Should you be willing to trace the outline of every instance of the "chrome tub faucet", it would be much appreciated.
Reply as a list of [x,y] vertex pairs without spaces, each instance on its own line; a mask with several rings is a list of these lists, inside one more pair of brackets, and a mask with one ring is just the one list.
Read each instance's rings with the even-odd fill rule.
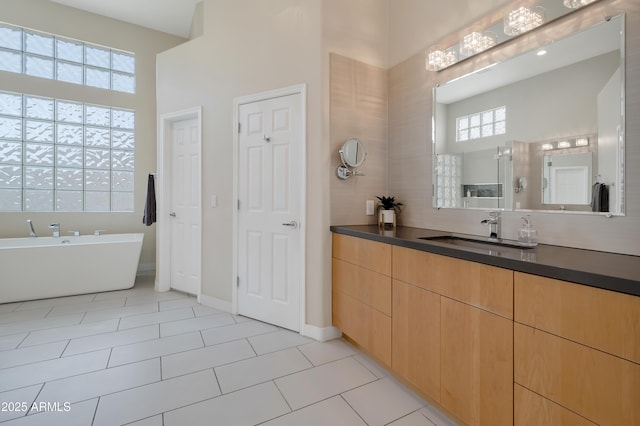
[[25,221],[28,223],[29,229],[29,234],[31,238],[37,238],[37,234],[36,233],[33,225],[32,220],[28,219],[30,220]]
[[489,213],[489,218],[481,220],[481,224],[489,224],[489,239],[497,240],[500,238],[501,228],[501,219],[500,212],[494,211]]

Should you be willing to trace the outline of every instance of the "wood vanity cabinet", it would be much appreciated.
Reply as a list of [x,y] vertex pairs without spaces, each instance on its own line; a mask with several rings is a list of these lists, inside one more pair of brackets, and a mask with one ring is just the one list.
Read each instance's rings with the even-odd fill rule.
[[394,279],[393,300],[392,367],[395,372],[468,425],[511,425],[513,421],[513,271],[415,250],[394,246],[392,275]]
[[517,272],[514,278],[515,323],[514,336],[515,423],[519,425],[540,424],[556,425],[567,424],[640,425],[640,297],[605,290]]
[[463,422],[470,425],[640,425],[640,297],[524,273],[349,236],[333,234],[333,323],[356,343],[388,366],[399,377]]
[[332,286],[332,323],[341,330],[343,334],[387,366],[391,366],[391,276],[391,245],[333,233]]

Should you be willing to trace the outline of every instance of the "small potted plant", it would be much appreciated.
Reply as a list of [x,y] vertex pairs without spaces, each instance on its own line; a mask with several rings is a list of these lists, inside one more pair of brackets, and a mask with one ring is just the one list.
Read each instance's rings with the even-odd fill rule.
[[384,226],[391,225],[392,227],[396,227],[396,215],[399,214],[402,208],[403,204],[395,201],[395,197],[389,196],[378,196],[379,203],[377,208],[379,217],[379,225]]

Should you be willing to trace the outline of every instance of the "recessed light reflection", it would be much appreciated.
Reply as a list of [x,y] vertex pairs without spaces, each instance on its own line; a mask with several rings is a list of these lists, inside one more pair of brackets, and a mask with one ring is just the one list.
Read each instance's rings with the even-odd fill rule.
[[542,56],[547,54],[547,51],[543,49],[542,49],[537,52],[537,56]]

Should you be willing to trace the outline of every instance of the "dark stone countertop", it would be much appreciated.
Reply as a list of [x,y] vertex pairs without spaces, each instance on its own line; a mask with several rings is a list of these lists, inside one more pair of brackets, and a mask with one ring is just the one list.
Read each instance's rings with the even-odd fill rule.
[[[533,248],[522,249],[493,246],[489,249],[455,246],[442,242],[419,239],[421,237],[434,237],[454,234],[450,232],[408,227],[398,227],[394,230],[384,230],[375,225],[352,225],[348,226],[331,226],[331,232],[343,234],[437,254],[552,278],[633,295],[640,296],[640,256],[636,256],[540,244]],[[454,235],[478,240],[482,237],[459,234]]]

